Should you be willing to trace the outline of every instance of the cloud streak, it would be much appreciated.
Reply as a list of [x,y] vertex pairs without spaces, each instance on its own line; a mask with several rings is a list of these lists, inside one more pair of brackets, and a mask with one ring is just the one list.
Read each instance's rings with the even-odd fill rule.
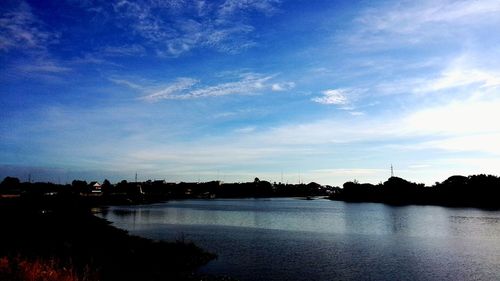
[[163,100],[184,100],[232,95],[244,95],[259,94],[268,91],[272,91],[277,92],[289,90],[296,86],[294,82],[272,82],[276,75],[267,75],[252,73],[247,73],[239,76],[237,81],[224,82],[213,85],[203,85],[200,80],[192,78],[186,77],[177,78],[174,82],[168,84],[160,87],[156,86],[143,86],[125,79],[113,78],[109,80],[116,84],[123,85],[147,94],[140,98],[150,102],[157,102]]

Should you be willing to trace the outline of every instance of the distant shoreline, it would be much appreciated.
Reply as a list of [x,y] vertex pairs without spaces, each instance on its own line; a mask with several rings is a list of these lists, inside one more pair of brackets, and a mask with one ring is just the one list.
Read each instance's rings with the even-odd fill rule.
[[375,185],[367,183],[350,182],[346,182],[341,189],[329,196],[329,199],[333,200],[351,202],[368,202],[381,203],[393,205],[429,205],[449,207],[469,207],[485,209],[500,209],[500,178],[492,175],[473,175],[468,177],[462,176],[452,176],[440,183],[430,186],[410,182],[398,177],[391,177],[386,182]]
[[426,186],[421,183],[414,183],[398,177],[391,177],[386,181],[377,185],[352,181],[344,183],[342,187],[323,185],[314,182],[297,184],[273,183],[255,178],[254,182],[238,183],[224,183],[220,181],[170,183],[163,180],[155,181],[133,182],[121,181],[112,185],[107,179],[101,183],[74,180],[71,185],[61,185],[50,183],[40,183],[20,182],[18,178],[6,177],[0,185],[0,199],[11,199],[22,198],[26,200],[50,202],[60,200],[76,200],[88,206],[146,204],[177,199],[243,198],[255,198],[296,197],[309,198],[317,196],[323,196],[335,200],[354,202],[377,202],[398,205],[414,204],[423,205],[437,205],[455,207],[475,207],[489,209],[500,209],[500,177],[481,174],[468,176],[452,176],[442,182],[437,182],[431,186]]

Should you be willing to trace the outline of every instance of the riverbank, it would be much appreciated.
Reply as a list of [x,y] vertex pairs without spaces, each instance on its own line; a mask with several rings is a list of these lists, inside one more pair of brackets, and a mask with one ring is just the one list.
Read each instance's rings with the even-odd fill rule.
[[[109,281],[120,280],[200,280],[213,279],[209,277],[194,276],[193,272],[200,266],[215,258],[214,254],[206,252],[192,243],[184,241],[160,242],[130,235],[126,231],[115,228],[106,220],[93,216],[88,208],[80,206],[78,202],[62,202],[47,204],[25,200],[13,200],[0,201],[0,219],[2,223],[2,231],[0,231],[0,280],[27,280],[27,276],[33,276],[34,280],[76,280],[92,281],[97,280]],[[40,275],[37,271],[47,273],[53,271],[52,279]]]

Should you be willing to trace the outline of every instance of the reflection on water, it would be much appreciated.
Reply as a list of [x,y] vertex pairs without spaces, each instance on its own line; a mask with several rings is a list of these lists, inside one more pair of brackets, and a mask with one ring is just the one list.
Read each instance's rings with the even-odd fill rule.
[[286,198],[282,199],[265,199],[189,200],[142,206],[129,206],[111,207],[100,215],[132,233],[155,239],[173,240],[183,236],[209,250],[219,254],[219,258],[201,270],[208,273],[225,274],[244,280],[493,280],[500,280],[500,212],[471,209],[456,209],[432,206],[405,206],[397,207],[371,203],[348,203],[325,200],[315,200],[309,201]]

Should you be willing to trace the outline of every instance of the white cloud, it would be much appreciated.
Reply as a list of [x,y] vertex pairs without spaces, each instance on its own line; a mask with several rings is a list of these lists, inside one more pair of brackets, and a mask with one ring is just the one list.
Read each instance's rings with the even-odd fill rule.
[[432,139],[418,144],[420,148],[430,148],[452,152],[465,152],[484,153],[492,155],[500,155],[500,126],[498,122],[500,119],[500,99],[487,97],[478,100],[473,98],[465,100],[451,102],[444,105],[418,111],[403,119],[401,124],[403,131],[407,134],[427,136]]
[[442,150],[454,152],[466,152],[485,153],[500,156],[500,131],[499,133],[479,134],[445,138],[437,140],[426,142],[422,144],[422,147],[426,147],[435,148]]
[[477,87],[482,88],[500,87],[500,73],[476,69],[469,69],[460,67],[458,68],[445,70],[439,77],[433,80],[422,82],[423,86],[417,87],[412,91],[419,93],[423,93],[432,92],[476,84]]
[[271,89],[274,91],[285,91],[293,89],[295,87],[295,83],[293,82],[286,82],[282,83],[276,83],[272,85]]
[[444,135],[461,135],[480,134],[500,131],[500,126],[498,122],[500,119],[500,99],[487,99],[477,100],[471,98],[466,100],[454,101],[447,104],[430,108],[420,110],[411,114],[407,117],[403,119],[401,129],[409,132],[433,135],[439,134]]
[[330,105],[345,105],[349,103],[349,99],[348,99],[347,95],[349,91],[345,89],[330,89],[322,92],[323,96],[319,97],[315,97],[311,99],[313,101],[321,104]]

